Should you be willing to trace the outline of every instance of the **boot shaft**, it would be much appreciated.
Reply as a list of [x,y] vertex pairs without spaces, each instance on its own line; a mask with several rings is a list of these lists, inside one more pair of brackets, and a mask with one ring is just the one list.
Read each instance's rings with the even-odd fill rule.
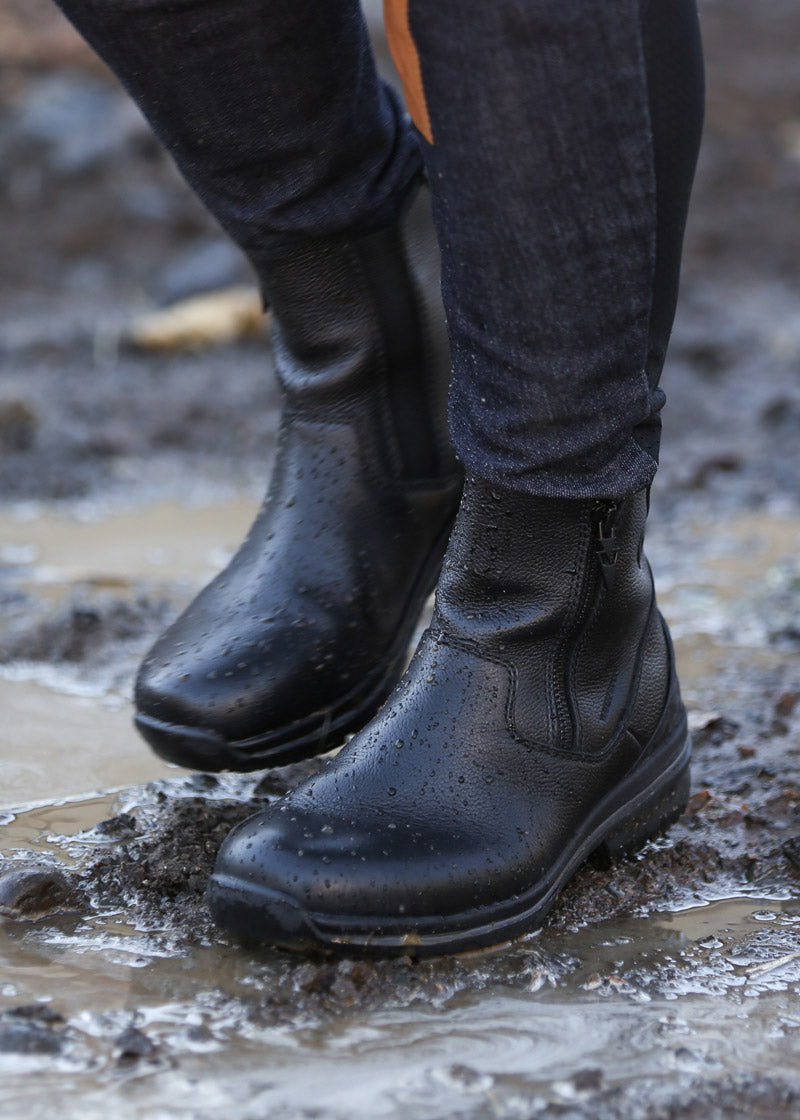
[[433,479],[457,471],[447,433],[446,412],[450,374],[449,353],[442,309],[438,297],[438,261],[427,195],[422,193],[394,225],[357,238],[347,233],[305,240],[256,260],[265,298],[273,313],[273,340],[277,370],[287,413],[330,423],[355,423],[373,434],[374,450],[389,477],[401,480]]
[[[573,501],[530,497],[469,478],[440,578],[432,630],[441,632],[443,639],[510,667],[515,684],[509,716],[520,739],[546,748],[589,755],[613,745],[615,729],[628,727],[643,744],[649,739],[663,699],[671,657],[665,630],[656,606],[651,570],[642,550],[648,498],[644,491],[617,502]],[[648,696],[639,719],[637,697]]]

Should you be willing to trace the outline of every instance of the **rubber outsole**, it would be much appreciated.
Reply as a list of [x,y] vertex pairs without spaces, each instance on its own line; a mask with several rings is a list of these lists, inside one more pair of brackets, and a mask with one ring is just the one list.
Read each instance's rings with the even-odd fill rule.
[[651,782],[621,802],[627,787],[636,787],[636,774],[606,798],[618,803],[603,816],[602,805],[592,817],[602,816],[579,835],[545,882],[537,883],[525,894],[461,914],[412,918],[401,924],[395,919],[313,913],[282,892],[216,872],[209,882],[207,897],[214,921],[243,940],[262,942],[293,951],[319,950],[350,955],[427,957],[482,949],[511,941],[541,926],[559,893],[579,867],[596,851],[614,859],[630,853],[674,823],[685,809],[689,797],[691,740],[683,727],[684,744],[677,757]]

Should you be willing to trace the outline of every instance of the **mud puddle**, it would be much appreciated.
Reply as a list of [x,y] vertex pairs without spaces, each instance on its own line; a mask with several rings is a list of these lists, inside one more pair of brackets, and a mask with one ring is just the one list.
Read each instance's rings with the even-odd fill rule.
[[0,561],[12,568],[5,578],[15,587],[90,580],[110,586],[120,582],[173,579],[200,583],[211,576],[239,543],[255,512],[255,502],[235,493],[223,501],[177,501],[161,500],[148,504],[132,501],[127,509],[98,499],[59,506],[46,503],[18,503],[6,510],[0,509]]
[[415,966],[400,961],[382,966],[294,964],[268,952],[254,957],[224,944],[204,944],[176,953],[157,931],[137,931],[120,915],[96,919],[91,929],[69,924],[0,937],[0,960],[13,978],[0,992],[0,1066],[4,1075],[4,1115],[47,1116],[46,1097],[57,1097],[63,1116],[204,1117],[220,1113],[237,1117],[440,1117],[633,1116],[646,1101],[649,1115],[700,1115],[699,1101],[735,1091],[745,1111],[760,1100],[777,1116],[792,1099],[791,1079],[800,1072],[798,906],[783,899],[739,896],[663,916],[612,921],[570,934],[544,934],[520,946],[480,958]]
[[202,504],[164,500],[120,510],[96,501],[57,507],[26,503],[0,513],[0,705],[5,716],[0,724],[0,806],[9,807],[35,801],[79,795],[88,790],[115,789],[168,774],[170,769],[145,750],[131,723],[130,698],[132,676],[145,648],[171,615],[225,562],[253,515],[254,503],[241,496],[228,501]]
[[0,1066],[5,1080],[0,1115],[44,1116],[57,1093],[62,1115],[135,1117],[274,1116],[362,1117],[711,1115],[729,1097],[732,1115],[771,1115],[800,1105],[800,1018],[796,1006],[800,967],[800,645],[792,628],[800,614],[800,517],[791,506],[721,513],[698,498],[654,519],[649,548],[673,631],[696,739],[695,787],[687,813],[670,834],[627,862],[586,866],[568,887],[544,930],[520,945],[450,961],[371,963],[298,958],[231,945],[210,923],[202,895],[218,844],[234,823],[296,781],[303,767],[247,776],[185,775],[151,757],[131,729],[128,697],[135,665],[152,636],[226,556],[253,510],[249,500],[195,508],[160,502],[109,515],[63,505],[52,522],[47,508],[12,510],[3,518],[5,654],[0,667],[4,784],[0,822],[0,898],[7,917],[0,933]]

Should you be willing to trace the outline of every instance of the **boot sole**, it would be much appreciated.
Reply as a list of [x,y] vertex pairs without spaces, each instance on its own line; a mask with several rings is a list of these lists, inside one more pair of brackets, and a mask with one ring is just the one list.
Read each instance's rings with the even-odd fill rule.
[[[228,875],[213,874],[206,896],[215,922],[244,941],[264,942],[293,951],[323,950],[349,955],[430,957],[485,948],[509,942],[541,926],[559,893],[576,871],[595,851],[613,859],[629,854],[674,823],[684,811],[689,798],[691,741],[684,722],[668,743],[651,758],[645,771],[629,776],[625,783],[607,796],[546,881],[538,883],[527,893],[461,914],[410,919],[404,926],[393,920],[307,912],[298,901],[275,890]],[[674,759],[666,766],[657,764],[665,755]],[[647,775],[655,768],[658,775],[648,782]]]
[[402,675],[407,663],[410,643],[423,608],[437,581],[444,551],[452,524],[451,519],[435,544],[412,592],[394,643],[383,660],[360,683],[358,687],[333,706],[285,726],[239,740],[229,740],[215,730],[173,723],[139,712],[134,715],[134,724],[155,754],[166,761],[185,768],[211,772],[225,771],[248,772],[301,761],[339,745],[347,735],[358,731],[375,715]]

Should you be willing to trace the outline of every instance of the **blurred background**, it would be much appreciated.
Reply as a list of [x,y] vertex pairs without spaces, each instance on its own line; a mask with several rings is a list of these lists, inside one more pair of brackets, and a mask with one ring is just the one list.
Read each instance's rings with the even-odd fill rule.
[[[54,1097],[64,1117],[210,1116],[440,1117],[735,1117],[800,1115],[798,1038],[800,827],[800,10],[797,0],[700,0],[709,87],[706,126],[686,241],[681,299],[665,375],[664,442],[647,537],[661,602],[671,626],[695,740],[694,789],[685,818],[637,860],[579,872],[537,940],[485,960],[369,968],[305,962],[221,947],[204,909],[203,886],[221,836],[254,799],[275,796],[292,776],[183,776],[151,756],[130,726],[130,688],[137,663],[154,636],[238,545],[264,488],[278,422],[269,333],[247,265],[193,199],[128,98],[47,0],[0,0],[0,914],[15,920],[0,926],[0,1054],[33,1046],[39,1064],[6,1065],[0,1116],[49,1117]],[[77,917],[57,914],[65,873],[80,877]],[[44,903],[43,921],[26,925],[21,885],[33,881]],[[365,6],[383,65],[388,67],[376,0]]]
[[[130,345],[129,334],[142,313],[202,292],[249,283],[247,268],[182,185],[137,112],[48,0],[0,0],[0,232],[0,493],[6,498],[71,498],[102,486],[127,487],[188,469],[218,480],[262,476],[275,424],[267,342],[251,338],[257,316],[241,291],[222,303],[211,334],[240,333],[244,341],[217,347],[180,351],[180,321],[172,350]],[[800,10],[792,0],[701,0],[708,75],[707,123],[686,245],[682,303],[664,386],[669,397],[661,486],[692,488],[743,486],[750,495],[798,481],[800,313],[797,298],[800,267]],[[366,6],[380,43],[378,1]]]

